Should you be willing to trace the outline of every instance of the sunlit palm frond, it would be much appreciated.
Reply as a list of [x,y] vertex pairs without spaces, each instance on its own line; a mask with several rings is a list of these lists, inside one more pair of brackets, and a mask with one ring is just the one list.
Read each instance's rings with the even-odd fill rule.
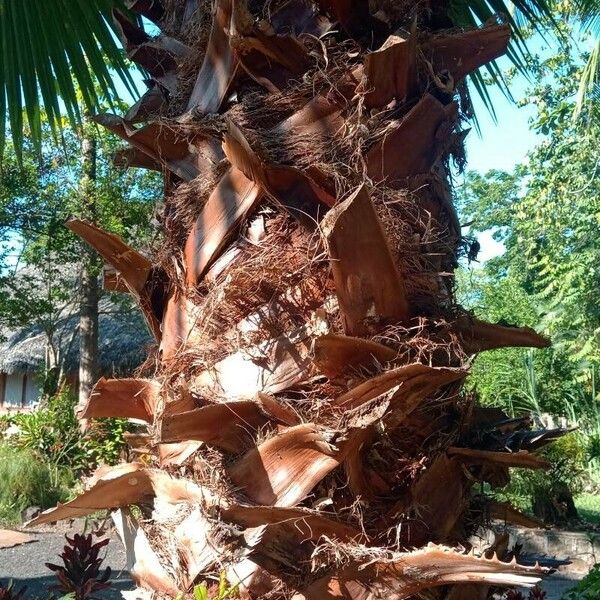
[[527,50],[524,30],[529,27],[541,32],[547,31],[553,24],[553,0],[451,0],[449,11],[449,16],[457,26],[474,26],[498,18],[505,19],[511,27],[513,32],[513,40],[508,55],[518,66],[522,64],[521,59],[526,56]]
[[600,97],[600,0],[577,0],[575,7],[576,15],[581,21],[583,28],[591,33],[594,40],[594,44],[591,52],[582,74],[577,96],[575,115],[577,119],[581,114],[583,109],[588,101]]
[[591,100],[600,98],[600,37],[595,41],[595,46],[592,50],[582,73],[577,95],[574,117],[579,118],[586,104]]
[[[56,130],[63,110],[75,124],[80,120],[80,104],[91,110],[98,104],[98,94],[115,93],[115,79],[120,79],[131,92],[135,88],[123,54],[112,32],[111,10],[121,0],[0,0],[0,113],[6,115],[16,150],[20,150],[26,124],[34,144],[40,144],[42,123],[41,114],[45,110],[51,127]],[[0,152],[4,143],[6,121],[3,117],[0,121]]]
[[[6,113],[17,152],[21,148],[24,126],[28,127],[32,140],[39,145],[41,138],[41,110],[45,110],[51,127],[56,128],[61,113],[65,112],[74,123],[79,121],[81,104],[91,111],[97,104],[98,88],[104,95],[114,91],[114,77],[123,81],[128,88],[134,87],[123,54],[113,34],[110,12],[122,0],[0,0],[0,111]],[[484,23],[501,15],[512,27],[515,36],[507,55],[518,68],[523,70],[527,51],[523,28],[527,25],[542,30],[552,19],[552,0],[450,0],[449,16],[457,26],[469,27]],[[494,109],[482,72],[471,75],[471,84],[493,116]],[[486,67],[488,77],[509,97],[510,93],[497,65],[493,63]],[[599,0],[580,0],[594,23],[598,22],[592,10]],[[6,122],[2,119],[0,123],[0,151],[3,146]]]

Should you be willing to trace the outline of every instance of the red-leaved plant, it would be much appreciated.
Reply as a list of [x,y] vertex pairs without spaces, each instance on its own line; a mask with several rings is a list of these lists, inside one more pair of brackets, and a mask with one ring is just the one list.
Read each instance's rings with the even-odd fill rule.
[[[528,598],[527,600],[544,600],[546,597],[546,592],[540,588],[536,586],[529,591]],[[506,600],[526,600],[522,592],[515,590],[509,590],[505,596]]]
[[100,550],[109,543],[108,538],[94,543],[91,534],[85,535],[75,534],[72,539],[65,535],[67,542],[60,556],[64,564],[58,565],[46,563],[47,567],[55,573],[58,583],[52,586],[53,590],[73,595],[74,600],[90,600],[94,598],[93,593],[111,587],[109,580],[111,573],[110,566],[101,572],[101,566],[103,559],[98,557]]
[[22,587],[19,591],[16,590],[12,581],[9,581],[5,587],[0,581],[0,600],[24,600],[25,595],[26,587]]

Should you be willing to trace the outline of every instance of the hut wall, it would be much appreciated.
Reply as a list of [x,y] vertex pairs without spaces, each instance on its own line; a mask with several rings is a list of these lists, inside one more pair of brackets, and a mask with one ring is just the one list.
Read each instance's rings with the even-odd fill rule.
[[7,375],[6,382],[4,404],[5,408],[17,407],[21,406],[23,383],[23,374],[16,373]]
[[25,399],[25,406],[29,407],[38,402],[39,398],[41,394],[41,388],[37,379],[37,377],[35,377],[30,374],[27,377]]
[[32,374],[20,373],[13,373],[11,374],[4,374],[4,380],[3,393],[0,399],[0,406],[4,409],[30,408],[36,403],[39,398],[41,392],[39,384],[36,379]]

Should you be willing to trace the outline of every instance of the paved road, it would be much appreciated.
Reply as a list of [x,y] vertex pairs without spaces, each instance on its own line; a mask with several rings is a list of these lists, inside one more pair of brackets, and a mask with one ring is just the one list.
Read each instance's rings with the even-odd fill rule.
[[[28,598],[41,600],[48,597],[50,587],[55,581],[53,574],[45,567],[44,562],[52,562],[60,564],[59,555],[64,545],[64,534],[53,532],[31,534],[38,541],[10,548],[0,549],[0,579],[3,583],[12,578],[18,587],[27,586]],[[122,600],[120,590],[130,590],[134,588],[128,577],[128,573],[123,571],[125,564],[125,557],[122,546],[119,540],[111,536],[111,541],[103,551],[107,554],[103,566],[110,566],[113,573],[112,581],[114,585],[114,589],[96,593],[96,597],[105,600]]]
[[[542,581],[542,588],[546,593],[545,600],[560,600],[567,591],[576,585],[582,576],[580,575],[576,576],[576,578],[567,578],[561,573],[556,573]],[[528,598],[528,592],[526,589],[522,588],[524,598]]]

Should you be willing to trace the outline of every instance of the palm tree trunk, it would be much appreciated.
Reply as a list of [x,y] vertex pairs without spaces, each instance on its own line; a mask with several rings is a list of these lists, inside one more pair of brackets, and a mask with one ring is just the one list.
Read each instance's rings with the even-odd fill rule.
[[549,342],[529,329],[484,323],[473,318],[454,302],[452,273],[464,248],[449,181],[450,162],[463,160],[461,117],[468,109],[465,76],[505,51],[509,27],[494,22],[474,31],[452,30],[442,4],[339,0],[255,2],[216,0],[214,4],[179,0],[130,0],[131,7],[156,23],[163,35],[152,39],[120,13],[115,14],[129,56],[144,66],[152,77],[147,94],[123,117],[100,115],[95,119],[130,144],[116,158],[124,166],[156,169],[165,172],[164,245],[151,260],[127,247],[119,238],[79,219],[68,224],[112,265],[140,306],[157,341],[157,367],[143,379],[99,380],[80,417],[119,416],[140,419],[149,425],[130,439],[133,451],[146,458],[102,474],[82,497],[38,517],[37,523],[103,507],[140,506],[144,518],[137,521],[135,578],[139,585],[171,598],[222,572],[251,598],[408,598],[435,587],[434,598],[485,598],[495,585],[533,584],[545,570],[510,563],[505,540],[497,539],[493,561],[460,553],[472,531],[494,518],[527,520],[524,516],[477,493],[483,483],[496,487],[507,484],[510,467],[548,468],[535,451],[564,432],[527,433],[528,418],[509,420],[501,411],[479,407],[475,396],[461,391],[470,357],[480,351],[509,345],[543,347]]

